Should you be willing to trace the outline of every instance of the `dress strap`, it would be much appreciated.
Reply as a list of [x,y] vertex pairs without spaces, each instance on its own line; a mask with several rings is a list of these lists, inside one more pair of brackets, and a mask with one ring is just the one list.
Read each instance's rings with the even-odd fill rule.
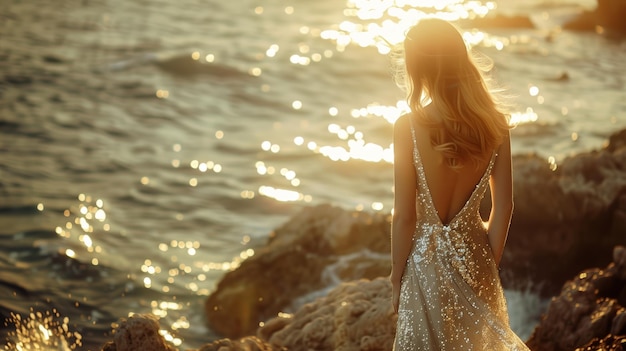
[[413,147],[413,157],[414,163],[418,160],[417,156],[418,154],[416,137],[412,115],[413,114],[410,114],[406,116],[409,120],[411,132]]

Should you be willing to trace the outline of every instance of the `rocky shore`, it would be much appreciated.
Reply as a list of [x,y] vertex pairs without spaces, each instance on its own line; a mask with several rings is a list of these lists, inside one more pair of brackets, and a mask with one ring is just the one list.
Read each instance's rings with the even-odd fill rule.
[[622,36],[626,34],[626,21],[624,21],[626,14],[626,1],[622,0],[598,0],[596,9],[590,11],[586,11],[564,25],[564,29],[572,30],[591,31],[595,31],[601,34],[609,33]]
[[618,245],[613,252],[613,262],[603,269],[589,269],[582,272],[576,277],[565,284],[558,296],[553,298],[545,314],[527,344],[534,351],[605,350],[626,350],[626,248]]
[[[615,37],[623,37],[626,33],[626,5],[626,1],[622,0],[598,0],[596,8],[592,10],[587,10],[583,11],[573,18],[562,25],[563,29],[567,30],[595,32],[599,34]],[[472,18],[462,21],[463,26],[467,26],[481,28],[535,28],[533,21],[527,16],[522,15],[510,16],[496,13],[481,17]]]
[[[324,351],[391,350],[395,329],[395,317],[390,305],[391,288],[387,278],[380,277],[373,280],[360,280],[341,284],[326,295],[302,306],[293,314],[281,314],[261,324],[256,331],[256,335],[233,339],[221,339],[201,347],[197,351],[263,351],[286,350],[320,350]],[[580,351],[593,350],[622,351],[626,349],[626,247],[618,246],[613,251],[613,261],[606,268],[585,270],[564,285],[560,294],[553,298],[545,314],[527,344],[533,351]],[[114,340],[103,346],[102,351],[137,351],[141,350],[174,351],[158,333],[159,325],[152,315],[136,315],[122,321],[114,333]]]
[[514,178],[515,208],[506,249],[501,266],[504,286],[519,288],[519,284],[531,282],[539,292],[546,296],[555,295],[566,280],[588,267],[602,267],[610,262],[610,253],[615,245],[626,245],[626,129],[610,135],[607,146],[602,149],[570,157],[557,165],[549,165],[545,160],[533,155],[514,157]]
[[[271,234],[267,243],[237,269],[226,274],[205,305],[208,325],[226,338],[203,346],[200,350],[390,350],[395,324],[389,301],[390,287],[386,278],[389,272],[389,242],[390,216],[386,214],[347,211],[327,204],[304,209]],[[625,345],[626,323],[626,218],[626,129],[612,135],[604,149],[571,157],[556,166],[534,155],[514,157],[515,211],[501,270],[504,286],[511,288],[531,288],[547,296],[555,296],[528,343],[533,350],[618,350]],[[157,321],[148,316],[136,316],[123,321],[115,332],[115,340],[107,344],[102,350],[170,350],[169,346],[160,340]],[[149,349],[135,346],[145,342],[151,343]]]
[[[565,281],[588,267],[601,267],[609,264],[613,247],[626,244],[626,134],[625,130],[612,135],[605,149],[583,154],[567,159],[555,168],[545,160],[533,155],[514,158],[515,209],[508,241],[501,267],[503,286],[512,289],[532,289],[546,297],[556,295]],[[259,323],[285,310],[291,310],[308,299],[324,294],[327,287],[359,279],[373,279],[389,274],[390,231],[390,215],[346,211],[328,204],[304,209],[272,234],[266,246],[257,250],[257,254],[243,263],[237,270],[226,274],[206,303],[206,313],[210,327],[225,336],[235,338],[254,333]],[[490,199],[485,199],[485,214]]]

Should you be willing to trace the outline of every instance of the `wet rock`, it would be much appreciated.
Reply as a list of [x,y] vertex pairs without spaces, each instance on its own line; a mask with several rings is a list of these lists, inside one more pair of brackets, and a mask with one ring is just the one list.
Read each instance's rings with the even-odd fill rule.
[[260,339],[256,337],[250,336],[251,337],[246,337],[239,340],[222,339],[203,346],[197,351],[273,351],[270,345]]
[[289,308],[296,299],[342,281],[363,278],[371,279],[389,274],[389,216],[346,211],[329,205],[322,205],[311,208],[306,208],[272,234],[267,245],[257,250],[254,256],[243,262],[239,268],[226,274],[215,291],[207,300],[205,306],[209,327],[227,337],[234,338],[252,334],[262,322]]
[[[387,278],[380,277],[372,280],[364,279],[342,283],[328,293],[299,307],[294,314],[281,313],[260,324],[256,331],[245,337],[233,339],[221,339],[202,346],[196,351],[239,351],[318,350],[322,351],[341,350],[349,351],[366,350],[390,350],[394,339],[397,316],[393,313],[390,302],[391,296],[391,287]],[[616,247],[613,252],[613,262],[603,269],[589,269],[582,272],[564,285],[560,295],[553,298],[541,321],[526,344],[534,351],[605,350],[624,350],[625,340],[626,310],[623,306],[626,289],[626,247]],[[106,344],[101,351],[142,350],[173,351],[158,333],[159,326],[155,316],[135,315],[127,320],[123,320],[114,333],[114,341]]]
[[619,269],[617,273],[620,279],[625,280],[626,280],[626,268],[626,248],[619,246],[621,247],[616,247],[613,252],[613,261],[618,267],[622,267]]
[[[259,329],[259,334],[264,335],[275,350],[313,350],[326,351],[343,350],[347,351],[368,350],[391,350],[395,333],[396,316],[390,303],[391,297],[391,286],[387,278],[378,278],[373,280],[361,280],[341,284],[327,295],[301,307],[292,317],[279,319],[282,328],[275,327],[272,320]],[[271,333],[264,329],[271,328]]]
[[257,336],[248,336],[238,340],[222,339],[202,347],[199,351],[290,350],[343,351],[372,350],[391,350],[395,332],[396,316],[393,312],[390,302],[391,298],[391,286],[387,278],[378,278],[374,280],[361,280],[341,284],[326,295],[300,307],[293,315],[282,314],[267,321],[256,332]]
[[610,335],[602,339],[597,338],[593,340],[584,346],[575,350],[577,351],[626,351],[626,336],[616,336]]
[[[614,336],[623,335],[626,311],[620,297],[626,292],[626,279],[621,278],[626,271],[626,248],[617,246],[614,250],[613,261],[604,269],[590,269],[582,272],[574,279],[567,282],[563,287],[560,294],[553,298],[539,325],[537,326],[528,342],[529,347],[534,351],[563,351],[581,348],[587,350],[591,343],[609,342],[608,336]],[[600,348],[591,348],[596,351]]]
[[626,1],[622,0],[598,0],[596,9],[592,11],[585,11],[575,18],[564,25],[564,29],[587,31],[596,31],[604,34],[607,30],[614,34],[621,35],[626,35],[626,21],[623,20],[626,18]]
[[155,316],[146,314],[137,314],[122,320],[114,332],[114,341],[106,343],[102,348],[102,351],[143,351],[147,350],[156,351],[174,351],[175,349],[167,343],[163,337],[159,333],[159,323]]
[[622,148],[626,147],[626,129],[619,131],[612,134],[609,139],[609,144],[607,145],[606,150],[610,152],[614,152]]
[[600,267],[609,263],[612,248],[617,245],[626,245],[626,161],[626,132],[622,131],[612,135],[606,148],[574,156],[566,159],[552,171],[547,161],[534,155],[518,156],[513,159],[515,208],[508,239],[501,266],[504,287],[517,288],[515,284],[534,283],[544,296],[554,295],[566,280],[587,267]]
[[626,335],[626,309],[622,309],[618,312],[617,312],[615,317],[614,317],[610,332],[611,335]]

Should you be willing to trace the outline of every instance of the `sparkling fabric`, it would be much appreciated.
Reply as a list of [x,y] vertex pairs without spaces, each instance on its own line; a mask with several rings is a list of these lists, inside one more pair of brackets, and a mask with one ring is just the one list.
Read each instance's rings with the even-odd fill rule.
[[458,350],[462,351],[479,350],[483,351],[530,350],[510,328],[506,304],[497,269],[488,241],[487,232],[479,213],[480,203],[488,186],[488,181],[496,155],[492,157],[484,174],[464,206],[447,225],[443,224],[433,204],[416,143],[414,130],[411,126],[414,147],[413,154],[418,181],[416,198],[418,211],[412,250],[408,258],[402,281],[394,350]]

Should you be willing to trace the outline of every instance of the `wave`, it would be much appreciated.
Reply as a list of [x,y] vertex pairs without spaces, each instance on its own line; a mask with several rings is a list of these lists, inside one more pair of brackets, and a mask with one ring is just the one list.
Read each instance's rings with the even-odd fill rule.
[[206,75],[221,78],[239,79],[248,78],[253,78],[248,73],[231,66],[225,64],[209,62],[189,54],[178,54],[170,56],[153,53],[148,53],[137,57],[125,60],[121,60],[110,64],[104,69],[104,72],[111,71],[124,71],[138,66],[153,65],[165,72],[177,76],[184,77],[188,77],[200,75]]
[[[96,350],[109,330],[109,325],[117,319],[119,312],[111,301],[110,296],[131,296],[140,292],[134,292],[135,283],[127,272],[115,269],[103,263],[96,264],[92,261],[93,255],[82,251],[71,242],[60,237],[54,231],[39,229],[30,229],[19,232],[0,234],[0,245],[3,249],[0,253],[0,320],[3,326],[0,330],[0,340],[7,341],[9,346],[22,343],[37,343],[41,346],[50,345],[47,340],[54,340],[72,343],[76,335],[83,336],[82,344]],[[2,207],[2,213],[9,215],[30,215],[32,206]],[[58,322],[67,324],[70,319],[73,323],[64,329],[55,328]],[[76,249],[77,257],[70,257],[70,247]],[[74,348],[58,346],[57,350],[69,350]],[[95,295],[92,291],[100,292]]]

